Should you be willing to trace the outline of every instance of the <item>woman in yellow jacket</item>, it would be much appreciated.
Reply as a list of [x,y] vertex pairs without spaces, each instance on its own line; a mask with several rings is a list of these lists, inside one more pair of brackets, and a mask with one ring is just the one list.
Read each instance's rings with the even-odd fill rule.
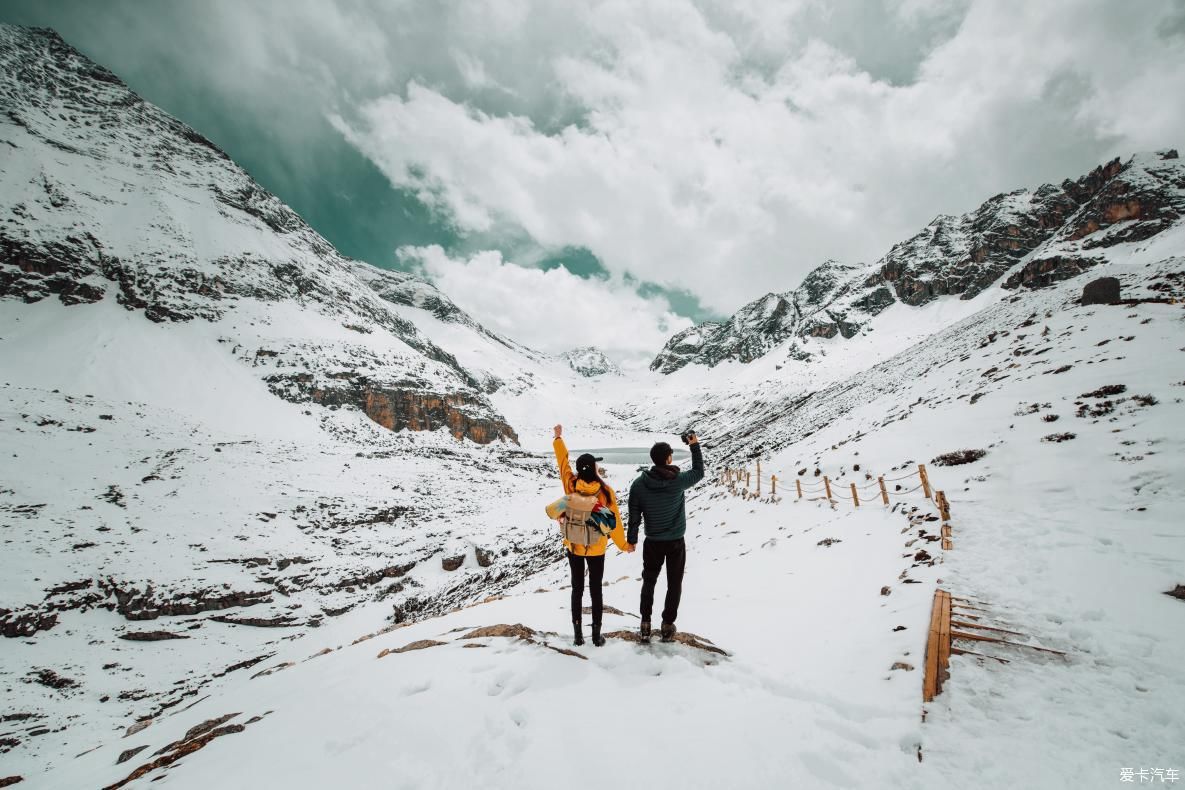
[[602,536],[588,546],[563,540],[571,570],[571,606],[575,645],[583,645],[582,613],[585,567],[588,571],[590,596],[592,605],[592,641],[595,646],[601,646],[605,643],[601,633],[603,604],[602,595],[605,555],[610,537],[620,550],[630,553],[634,548],[626,543],[625,532],[615,492],[598,476],[595,456],[584,454],[577,458],[575,473],[569,464],[569,454],[562,437],[562,425],[556,425],[553,445],[565,494],[595,495],[602,506],[612,511],[615,522],[609,536]]

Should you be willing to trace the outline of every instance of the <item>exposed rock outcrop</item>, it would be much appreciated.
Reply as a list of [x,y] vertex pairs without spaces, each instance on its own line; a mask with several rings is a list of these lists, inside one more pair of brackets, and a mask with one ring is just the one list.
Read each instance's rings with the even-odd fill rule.
[[449,393],[432,392],[426,385],[413,382],[385,384],[373,381],[369,377],[348,375],[332,380],[317,382],[312,374],[273,375],[266,380],[274,393],[294,402],[309,402],[336,408],[347,406],[359,409],[375,422],[392,431],[427,431],[445,428],[457,439],[465,438],[483,445],[499,439],[518,444],[517,432],[477,393],[464,391]]
[[175,593],[167,597],[158,594],[150,584],[142,591],[133,587],[125,587],[111,580],[105,580],[101,585],[109,597],[113,597],[115,602],[106,604],[128,620],[137,621],[150,620],[165,616],[191,615],[209,611],[218,611],[232,608],[253,606],[271,601],[271,591],[235,591],[220,593],[208,590]]
[[17,613],[6,609],[0,609],[0,635],[9,638],[19,638],[32,636],[39,631],[46,631],[58,624],[58,614],[34,610]]
[[119,638],[131,641],[159,641],[183,639],[189,639],[189,636],[165,631],[150,631],[146,632],[128,632],[119,635]]
[[559,357],[574,371],[585,377],[594,377],[606,375],[619,375],[622,370],[614,363],[599,349],[589,346],[562,353]]

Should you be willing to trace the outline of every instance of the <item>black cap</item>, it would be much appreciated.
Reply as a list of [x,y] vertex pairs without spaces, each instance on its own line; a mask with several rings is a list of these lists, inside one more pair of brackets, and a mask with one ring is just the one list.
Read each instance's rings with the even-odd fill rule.
[[603,457],[597,457],[587,453],[586,453],[579,456],[576,461],[575,466],[578,473],[586,469],[596,469],[596,463],[602,461]]

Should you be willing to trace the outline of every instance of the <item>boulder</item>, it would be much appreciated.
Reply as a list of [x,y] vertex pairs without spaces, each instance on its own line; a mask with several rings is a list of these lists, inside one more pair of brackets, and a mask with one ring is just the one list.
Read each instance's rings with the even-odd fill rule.
[[513,637],[529,640],[535,635],[535,631],[519,622],[518,624],[499,624],[477,628],[463,635],[460,639],[470,639],[486,637]]
[[1108,304],[1114,304],[1120,300],[1120,281],[1114,277],[1103,277],[1087,283],[1084,287],[1081,301],[1081,305]]
[[397,649],[384,649],[378,654],[377,658],[382,658],[388,655],[410,652],[447,644],[437,640],[425,639],[414,641]]
[[180,639],[189,639],[189,636],[163,631],[150,631],[146,632],[127,632],[119,635],[119,638],[131,641],[158,641]]
[[463,565],[465,558],[463,554],[450,557],[444,557],[441,561],[443,570],[451,572],[455,571]]

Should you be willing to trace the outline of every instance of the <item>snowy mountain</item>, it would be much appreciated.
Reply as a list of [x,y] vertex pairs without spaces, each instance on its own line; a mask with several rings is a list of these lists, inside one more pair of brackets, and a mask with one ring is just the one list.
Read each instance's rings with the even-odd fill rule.
[[1104,261],[1097,251],[1116,245],[1148,239],[1170,227],[1185,214],[1185,166],[1174,151],[1138,155],[1122,163],[1118,158],[1076,180],[994,196],[974,211],[961,216],[939,216],[913,238],[897,244],[872,266],[851,266],[829,261],[812,271],[797,289],[783,294],[769,294],[745,306],[726,322],[708,322],[674,335],[650,366],[652,370],[668,374],[688,364],[717,365],[728,359],[748,363],[778,349],[790,360],[810,360],[809,338],[851,337],[877,327],[876,317],[895,303],[918,307],[950,295],[970,301],[1010,273],[1002,283],[1004,288],[1035,287],[1073,276]]
[[[202,136],[136,96],[117,77],[83,57],[53,33],[5,27],[0,34],[4,141],[9,152],[3,162],[4,203],[0,228],[0,297],[32,304],[52,298],[69,307],[110,300],[155,322],[240,322],[254,327],[249,340],[227,331],[224,340],[239,358],[251,364],[274,393],[295,403],[357,407],[388,428],[422,430],[446,426],[454,434],[482,442],[516,439],[514,431],[484,397],[497,383],[461,366],[453,355],[436,345],[392,305],[407,305],[484,333],[432,285],[345,259],[286,206],[262,188]],[[291,318],[304,314],[320,326],[297,327]],[[485,332],[494,342],[514,346]]]
[[621,369],[601,351],[594,347],[586,347],[565,352],[560,357],[574,372],[586,377],[594,377],[608,374],[621,375]]

